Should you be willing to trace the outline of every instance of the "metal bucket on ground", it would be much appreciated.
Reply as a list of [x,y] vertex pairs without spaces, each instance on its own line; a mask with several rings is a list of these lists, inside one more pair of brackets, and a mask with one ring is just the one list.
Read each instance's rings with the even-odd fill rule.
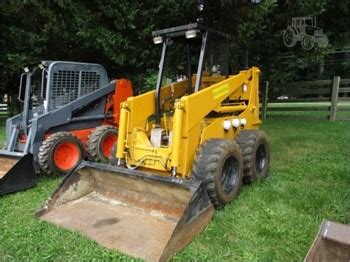
[[328,220],[324,220],[321,225],[318,233],[307,255],[304,260],[306,262],[325,262],[329,261],[340,262],[346,262],[350,261],[350,226],[333,222]]
[[36,175],[35,170],[33,164],[33,157],[31,153],[29,153],[24,155],[20,153],[11,152],[0,150],[0,195],[2,195],[30,188],[36,185]]
[[145,172],[100,164],[83,162],[76,170],[69,173],[42,208],[36,213],[41,219],[66,228],[77,230],[105,247],[118,250],[131,256],[142,258],[148,261],[166,261],[190,242],[209,222],[214,214],[214,209],[204,187],[200,182],[192,181],[186,181],[174,178],[155,175]]

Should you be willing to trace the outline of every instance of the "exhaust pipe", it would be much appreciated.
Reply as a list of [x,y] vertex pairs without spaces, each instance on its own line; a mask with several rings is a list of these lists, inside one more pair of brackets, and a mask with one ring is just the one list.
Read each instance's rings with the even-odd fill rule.
[[36,185],[36,175],[35,170],[33,164],[33,155],[30,153],[24,155],[19,153],[14,153],[2,150],[0,150],[0,195],[11,193],[30,188]]
[[141,171],[93,163],[82,162],[76,170],[69,173],[41,209],[37,212],[37,216],[41,219],[60,226],[78,231],[105,247],[117,250],[131,256],[141,258],[147,261],[167,261],[191,241],[195,236],[199,234],[210,221],[214,214],[214,209],[204,187],[201,182],[180,180],[176,178],[160,176]]

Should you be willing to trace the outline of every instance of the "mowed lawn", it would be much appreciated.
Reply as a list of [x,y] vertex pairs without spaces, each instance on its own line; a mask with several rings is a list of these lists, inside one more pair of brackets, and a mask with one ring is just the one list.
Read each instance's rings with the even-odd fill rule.
[[[211,224],[206,227],[205,231],[173,259],[176,261],[301,261],[307,252],[318,230],[321,221],[325,218],[344,223],[350,223],[350,122],[308,121],[297,120],[269,119],[262,126],[269,138],[272,153],[270,176],[263,182],[243,187],[238,199],[224,209],[217,212]],[[134,259],[101,247],[96,243],[78,234],[38,220],[33,214],[40,207],[60,181],[59,177],[55,179],[40,177],[38,186],[30,190],[9,195],[0,198],[0,261],[41,261],[45,260],[66,261],[130,261]],[[4,130],[2,127],[2,139]]]

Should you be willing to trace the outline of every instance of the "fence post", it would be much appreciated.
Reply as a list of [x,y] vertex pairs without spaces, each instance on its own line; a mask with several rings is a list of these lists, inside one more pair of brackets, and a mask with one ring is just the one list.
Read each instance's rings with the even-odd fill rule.
[[331,101],[330,120],[332,121],[336,120],[336,113],[338,101],[339,88],[340,82],[340,76],[335,76],[333,79],[332,93],[331,100]]
[[267,109],[268,99],[268,95],[269,81],[265,81],[265,88],[263,89],[262,98],[262,120],[266,120],[267,116]]

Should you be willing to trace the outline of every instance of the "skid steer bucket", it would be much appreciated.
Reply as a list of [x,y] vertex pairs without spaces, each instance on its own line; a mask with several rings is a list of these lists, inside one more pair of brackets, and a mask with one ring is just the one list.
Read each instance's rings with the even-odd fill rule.
[[209,222],[214,214],[214,209],[201,182],[180,180],[175,178],[161,176],[139,171],[93,163],[83,162],[77,169],[68,174],[46,203],[36,214],[41,219],[66,228],[77,230],[105,247],[118,250],[131,256],[142,258],[148,261],[167,261],[172,255],[180,250],[190,242]]
[[14,153],[0,150],[0,195],[2,195],[30,188],[36,185],[36,175],[35,170],[33,164],[33,157],[31,153],[26,154]]
[[346,262],[350,261],[350,226],[333,222],[332,221],[324,220],[321,225],[320,229],[304,261],[307,262],[324,262],[328,261],[341,262]]

